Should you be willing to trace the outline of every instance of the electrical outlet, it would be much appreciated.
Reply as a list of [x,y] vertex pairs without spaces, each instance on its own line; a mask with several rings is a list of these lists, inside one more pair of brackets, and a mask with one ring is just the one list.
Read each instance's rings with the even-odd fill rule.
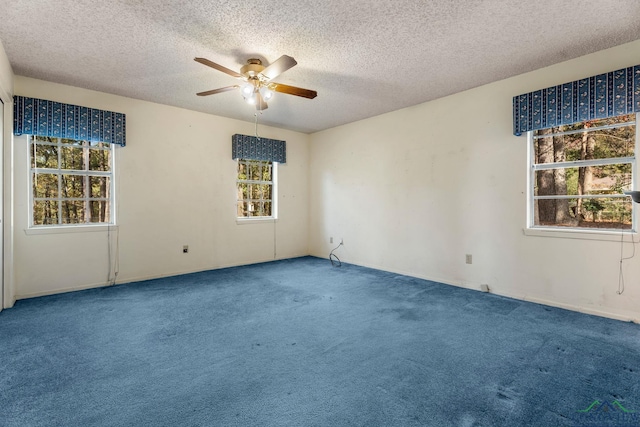
[[466,254],[466,264],[472,264],[472,255],[470,254]]
[[184,245],[183,248],[183,253],[185,253],[185,254],[189,252],[189,248],[188,245]]
[[333,237],[330,237],[329,242],[331,245],[333,242]]

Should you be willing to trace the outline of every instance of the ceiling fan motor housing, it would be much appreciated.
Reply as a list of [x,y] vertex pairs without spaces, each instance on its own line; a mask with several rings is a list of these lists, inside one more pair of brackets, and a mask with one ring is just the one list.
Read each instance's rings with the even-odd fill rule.
[[261,60],[253,58],[248,60],[246,65],[241,68],[241,74],[249,78],[254,78],[258,76],[258,74],[262,72],[265,68],[262,64]]

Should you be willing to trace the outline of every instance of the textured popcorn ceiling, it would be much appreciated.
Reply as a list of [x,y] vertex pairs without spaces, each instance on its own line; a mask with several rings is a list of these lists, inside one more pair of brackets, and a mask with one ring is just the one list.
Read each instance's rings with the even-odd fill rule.
[[257,57],[268,63],[285,54],[293,56],[299,64],[273,81],[318,91],[318,97],[312,100],[277,93],[260,119],[261,123],[309,133],[410,106],[640,38],[640,0],[407,0],[241,1],[113,0],[102,2],[91,0],[0,0],[0,37],[16,74],[244,120],[253,121],[255,109],[244,102],[238,90],[199,98],[195,93],[237,83],[237,79],[195,62],[193,57],[204,57],[237,71],[250,57]]

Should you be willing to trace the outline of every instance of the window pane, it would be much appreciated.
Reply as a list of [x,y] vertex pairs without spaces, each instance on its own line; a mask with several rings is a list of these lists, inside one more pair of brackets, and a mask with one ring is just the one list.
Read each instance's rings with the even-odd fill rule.
[[609,229],[631,229],[632,223],[632,203],[629,197],[621,198],[551,199],[534,201],[534,226],[552,226]]
[[261,180],[261,176],[262,164],[258,162],[257,162],[250,164],[250,175],[249,179],[252,180],[257,181]]
[[263,200],[264,199],[269,200],[272,198],[271,195],[272,185],[266,184],[262,185],[261,186],[261,191]]
[[62,185],[62,190],[63,192],[62,197],[67,198],[84,198],[85,194],[84,183],[85,181],[83,176],[73,175],[61,175]]
[[615,164],[614,165],[594,166],[574,168],[561,168],[535,171],[534,193],[536,196],[557,195],[583,195],[606,194],[620,194],[631,189],[632,181],[632,164]]
[[271,179],[272,173],[272,166],[269,162],[269,164],[266,164],[263,169],[263,173],[262,180],[265,181],[272,181],[272,177]]
[[90,210],[91,216],[89,222],[94,223],[106,223],[110,222],[110,216],[109,201],[90,201]]
[[109,177],[95,177],[91,176],[93,177],[89,177],[91,191],[90,196],[92,198],[109,198],[110,190],[110,182]]
[[61,169],[66,169],[85,170],[83,160],[83,149],[75,147],[70,147],[63,146],[61,149]]
[[35,168],[51,168],[58,169],[58,147],[56,146],[47,145],[31,144],[32,150],[31,154],[32,158],[32,164],[35,164]]
[[252,186],[252,198],[258,200],[262,198],[262,189],[263,185],[259,184],[256,184]]
[[[536,131],[533,136],[541,136],[534,140],[535,164],[571,161],[601,159],[627,157],[633,157],[635,148],[635,124],[620,127],[604,129],[593,129],[597,125],[609,125],[629,121],[618,118],[612,118],[595,122],[585,122],[590,127],[584,127],[584,122],[576,125],[569,125]],[[551,135],[574,130],[580,126],[584,130],[580,132],[562,135]],[[635,117],[631,116],[621,116],[624,118]]]
[[45,200],[43,201],[35,201],[33,209],[33,221],[34,225],[47,225],[58,224],[58,204],[56,200]]
[[85,223],[85,206],[83,201],[72,201],[64,200],[61,202],[62,208],[62,224],[70,224]]
[[247,174],[246,176],[247,171],[247,167],[245,163],[239,161],[238,164],[238,180],[246,180],[247,178]]
[[111,167],[110,162],[110,151],[106,150],[91,149],[89,152],[89,170],[100,171],[109,171]]
[[272,208],[271,210],[272,203],[270,202],[264,202],[264,216],[271,216],[272,214]]
[[52,174],[37,174],[33,173],[33,193],[35,198],[51,198],[58,197],[58,175]]
[[239,183],[237,189],[238,187],[238,192],[237,190],[238,196],[238,200],[246,199],[248,196],[248,186],[250,185],[243,183]]

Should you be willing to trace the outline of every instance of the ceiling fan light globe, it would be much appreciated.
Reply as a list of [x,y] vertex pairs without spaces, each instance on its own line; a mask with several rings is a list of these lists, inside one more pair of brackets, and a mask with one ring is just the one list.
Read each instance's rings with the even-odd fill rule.
[[246,98],[248,98],[252,96],[254,92],[254,87],[253,85],[249,83],[245,83],[245,84],[241,86],[241,91],[242,95]]
[[274,92],[267,87],[263,87],[261,88],[260,89],[260,93],[263,99],[266,101],[270,100],[273,96]]
[[257,101],[256,96],[253,94],[249,95],[251,96],[245,97],[245,101],[249,104],[251,105],[255,105]]

